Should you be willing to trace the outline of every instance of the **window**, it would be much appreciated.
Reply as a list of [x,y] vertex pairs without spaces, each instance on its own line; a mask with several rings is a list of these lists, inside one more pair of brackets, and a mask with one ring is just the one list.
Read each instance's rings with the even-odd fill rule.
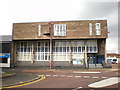
[[27,52],[31,52],[31,43],[29,42],[19,42],[17,45],[17,52],[25,52],[23,53]]
[[38,36],[41,36],[41,25],[38,25]]
[[86,45],[87,43],[87,52],[90,53],[97,53],[97,41],[95,40],[89,40],[91,41],[87,41]]
[[77,52],[77,47],[74,47],[74,52]]
[[66,24],[54,24],[54,36],[66,36]]
[[100,24],[101,23],[97,23],[95,24],[96,30],[96,35],[101,35]]
[[82,47],[82,52],[84,52],[85,51],[85,47],[83,45]]
[[81,47],[78,47],[78,52],[81,52]]
[[49,60],[50,53],[49,48],[50,50],[49,45],[49,41],[44,41],[42,42],[33,42],[35,43],[34,46],[34,59],[35,61],[44,60]]
[[97,46],[94,46],[94,52],[97,52]]
[[72,41],[71,44],[71,52],[74,53],[83,53],[85,49],[84,42],[85,41]]
[[59,47],[60,51],[58,52],[62,52],[62,47]]
[[63,52],[66,52],[66,47],[63,47]]
[[113,61],[117,61],[117,59],[113,59]]
[[89,34],[92,35],[92,23],[89,23]]

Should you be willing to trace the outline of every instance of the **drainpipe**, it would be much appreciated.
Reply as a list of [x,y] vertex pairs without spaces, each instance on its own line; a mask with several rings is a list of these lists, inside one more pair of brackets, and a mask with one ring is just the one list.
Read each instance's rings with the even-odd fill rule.
[[11,44],[11,48],[10,57],[10,61],[11,67],[14,67],[15,62],[14,55],[14,41],[12,41]]

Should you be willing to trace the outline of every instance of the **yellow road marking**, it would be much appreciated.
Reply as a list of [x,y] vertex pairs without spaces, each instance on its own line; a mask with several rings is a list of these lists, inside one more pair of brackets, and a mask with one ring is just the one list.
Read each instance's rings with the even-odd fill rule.
[[11,86],[5,87],[2,88],[13,88],[23,86],[29,85],[40,81],[45,79],[45,76],[41,75],[37,75],[42,78],[39,79],[34,81],[28,82],[23,84]]
[[25,83],[23,82],[18,82],[21,83]]

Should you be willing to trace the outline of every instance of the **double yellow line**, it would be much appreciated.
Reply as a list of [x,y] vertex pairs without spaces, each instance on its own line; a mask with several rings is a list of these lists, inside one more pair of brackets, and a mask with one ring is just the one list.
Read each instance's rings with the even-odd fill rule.
[[[26,86],[26,85],[29,85],[40,81],[45,79],[45,76],[42,75],[38,75],[38,78],[35,79],[30,81],[27,81],[27,82],[23,82],[20,84],[18,85],[5,86],[5,87],[3,87],[4,90],[5,88],[16,88],[16,87]],[[23,84],[22,84],[23,83]]]

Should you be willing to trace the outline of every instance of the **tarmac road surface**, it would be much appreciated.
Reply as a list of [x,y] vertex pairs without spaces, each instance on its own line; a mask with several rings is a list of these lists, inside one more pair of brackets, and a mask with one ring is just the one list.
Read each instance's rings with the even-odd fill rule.
[[[118,70],[100,70],[92,71],[94,70],[89,71],[75,70],[36,70],[28,69],[30,70],[25,69],[19,70],[21,71],[17,70],[14,71],[16,71],[16,75],[11,77],[3,78],[3,86],[5,86],[11,84],[24,82],[30,80],[32,80],[38,77],[38,75],[43,75],[45,78],[41,80],[34,83],[29,84],[25,85],[22,85],[14,88],[49,88],[47,89],[52,88],[67,88],[75,90],[83,88],[92,88],[94,87],[89,87],[89,85],[94,83],[97,82],[108,79],[114,77],[118,77],[120,76],[118,72]],[[109,86],[101,87],[102,88],[114,88],[118,89],[118,83],[116,83],[114,84]]]
[[[117,73],[116,75],[117,71],[102,72],[100,73],[92,73],[94,72],[90,73],[91,72],[87,73],[86,72],[84,73],[76,73],[67,71],[63,72],[64,71],[60,72],[62,71],[57,72],[53,71],[55,72],[49,71],[50,72],[46,71],[42,71],[38,72],[39,71],[35,72],[31,71],[33,74],[37,74],[40,73],[45,76],[46,76],[46,79],[40,82],[35,83],[32,85],[26,86],[21,88],[74,88],[72,89],[79,88],[91,88],[87,86],[95,82],[99,82],[99,81],[107,79],[113,77],[118,77]],[[116,86],[112,85],[114,89],[115,88],[118,88],[118,86],[114,87]],[[111,86],[107,86],[105,87],[100,87],[102,88],[106,88]],[[28,71],[29,73],[31,72],[29,71]]]

